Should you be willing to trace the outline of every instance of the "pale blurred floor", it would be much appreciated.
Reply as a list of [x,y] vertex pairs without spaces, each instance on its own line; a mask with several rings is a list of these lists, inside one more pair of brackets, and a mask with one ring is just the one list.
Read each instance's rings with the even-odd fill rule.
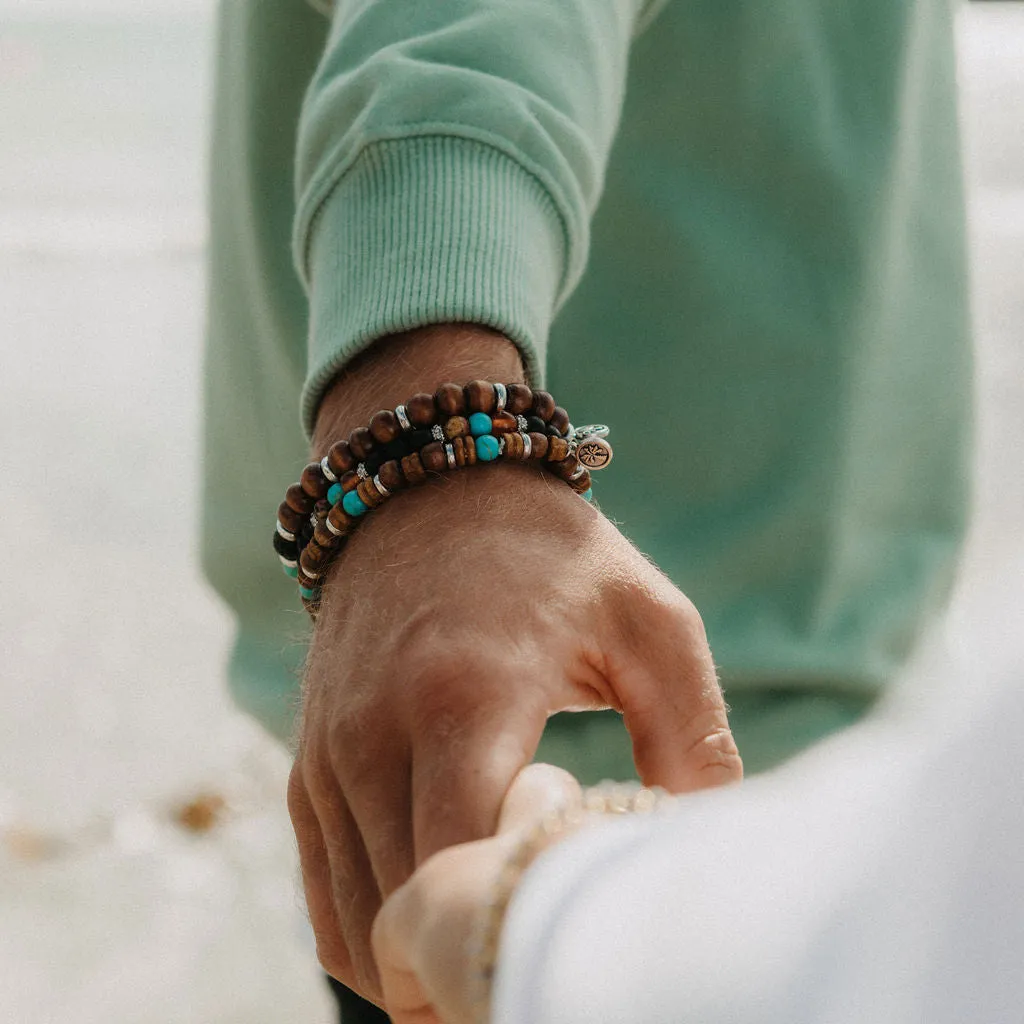
[[[200,578],[195,558],[203,229],[202,160],[211,52],[209,9],[203,0],[149,4],[144,18],[123,0],[80,0],[64,5],[0,0],[0,484],[8,542],[0,624],[0,1021],[18,1023],[276,1024],[329,1021],[328,1006],[296,908],[294,855],[282,797],[287,758],[228,705],[220,676],[228,639],[228,619]],[[980,400],[977,516],[957,596],[939,643],[990,675],[1024,664],[1024,638],[1007,633],[1005,608],[1024,610],[1024,343],[1024,130],[1024,5],[974,5],[963,14],[961,41],[973,232]],[[208,833],[193,833],[174,821],[174,808],[207,791],[227,799],[228,815]]]

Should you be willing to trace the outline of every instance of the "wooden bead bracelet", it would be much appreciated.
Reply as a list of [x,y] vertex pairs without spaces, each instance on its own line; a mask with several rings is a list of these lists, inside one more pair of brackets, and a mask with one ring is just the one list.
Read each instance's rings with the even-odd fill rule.
[[419,392],[398,408],[376,412],[367,426],[352,431],[348,438],[334,443],[320,462],[312,462],[303,469],[300,480],[289,487],[279,508],[273,544],[287,575],[297,579],[302,603],[315,620],[319,607],[321,583],[332,560],[340,551],[361,517],[402,489],[422,483],[430,476],[502,458],[521,462],[536,461],[586,499],[591,500],[591,471],[605,468],[613,458],[605,425],[573,428],[566,411],[546,391],[532,390],[524,384],[504,384],[477,380],[463,386],[443,383],[433,395]]

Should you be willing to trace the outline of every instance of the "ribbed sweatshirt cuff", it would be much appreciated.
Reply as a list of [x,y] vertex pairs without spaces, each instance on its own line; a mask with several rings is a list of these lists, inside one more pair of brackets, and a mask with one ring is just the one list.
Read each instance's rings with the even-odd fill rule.
[[541,385],[548,333],[566,259],[565,231],[554,202],[538,180],[507,154],[484,144],[456,137],[430,136],[381,141],[367,146],[345,172],[313,218],[311,234],[305,245],[311,313],[308,370],[302,396],[302,422],[311,435],[319,402],[327,386],[345,363],[379,337],[426,325],[449,322],[481,324],[501,332],[521,348],[530,382]]

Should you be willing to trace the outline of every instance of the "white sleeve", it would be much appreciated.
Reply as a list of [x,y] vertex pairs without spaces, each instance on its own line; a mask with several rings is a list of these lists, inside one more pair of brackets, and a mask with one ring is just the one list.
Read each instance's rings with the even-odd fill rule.
[[801,1024],[1020,1023],[1024,1016],[1024,782],[1016,753],[1024,727],[1024,693],[1007,687],[965,723],[957,712],[911,737],[900,723],[873,723],[819,749],[784,770],[734,789],[690,797],[670,818],[613,821],[550,850],[530,871],[511,906],[503,935],[495,997],[495,1024]]

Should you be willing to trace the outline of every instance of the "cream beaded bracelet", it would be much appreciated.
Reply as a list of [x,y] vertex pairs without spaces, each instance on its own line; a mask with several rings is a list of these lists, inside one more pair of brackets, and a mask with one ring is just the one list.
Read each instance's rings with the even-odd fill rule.
[[610,815],[647,814],[667,809],[677,801],[660,787],[648,788],[636,783],[605,783],[584,790],[581,803],[568,806],[546,816],[531,829],[503,865],[484,915],[480,918],[470,955],[473,991],[471,1005],[474,1021],[483,1024],[490,1022],[493,982],[497,961],[501,932],[510,902],[526,871],[543,852],[563,838],[583,827]]

